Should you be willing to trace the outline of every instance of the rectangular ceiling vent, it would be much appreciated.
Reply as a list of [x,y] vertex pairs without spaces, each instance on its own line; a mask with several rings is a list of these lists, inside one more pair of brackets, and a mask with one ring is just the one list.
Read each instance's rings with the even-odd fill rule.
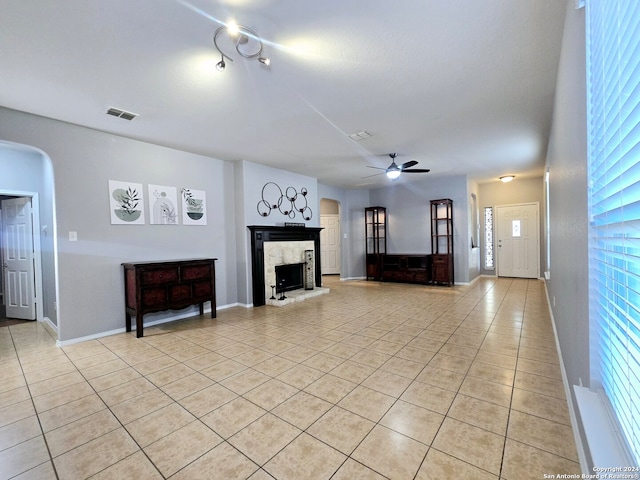
[[354,133],[348,135],[348,137],[354,141],[359,141],[372,137],[372,136],[373,135],[366,131],[362,131]]
[[112,107],[111,107],[105,112],[109,115],[120,118],[130,121],[134,119],[139,116],[138,114],[126,111]]

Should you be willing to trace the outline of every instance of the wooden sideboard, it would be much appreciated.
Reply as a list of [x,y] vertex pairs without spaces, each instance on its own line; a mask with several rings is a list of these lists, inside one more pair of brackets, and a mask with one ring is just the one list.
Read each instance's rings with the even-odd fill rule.
[[211,301],[211,318],[216,318],[215,264],[216,258],[208,259],[175,260],[171,261],[151,261],[131,263],[123,263],[124,273],[126,332],[131,332],[131,316],[136,318],[136,337],[143,337],[143,316],[147,313],[169,310],[178,310],[195,304],[199,305],[200,315],[204,314],[204,302]]
[[428,284],[431,280],[431,255],[421,254],[386,254],[382,256],[382,280],[394,282]]

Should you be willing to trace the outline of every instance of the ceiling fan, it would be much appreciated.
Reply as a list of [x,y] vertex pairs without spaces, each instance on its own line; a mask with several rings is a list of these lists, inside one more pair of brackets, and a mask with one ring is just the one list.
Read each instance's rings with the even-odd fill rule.
[[[367,166],[368,168],[372,168],[381,170],[385,170],[386,175],[389,179],[394,180],[398,179],[401,173],[426,173],[430,172],[430,169],[413,169],[409,168],[418,164],[418,162],[414,160],[409,161],[402,164],[398,166],[395,161],[397,154],[395,153],[390,153],[389,156],[392,160],[391,166],[384,168],[371,166]],[[373,176],[380,174],[370,175]]]

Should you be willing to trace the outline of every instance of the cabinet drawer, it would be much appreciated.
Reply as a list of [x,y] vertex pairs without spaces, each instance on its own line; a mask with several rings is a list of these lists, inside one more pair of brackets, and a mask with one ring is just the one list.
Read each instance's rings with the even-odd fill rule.
[[205,279],[210,279],[212,275],[211,269],[210,265],[201,265],[197,266],[188,266],[182,267],[181,272],[181,281],[187,281]]
[[186,301],[190,301],[192,297],[191,286],[190,284],[183,284],[179,285],[173,285],[169,286],[169,302],[172,303],[176,302],[180,303]]
[[194,298],[203,298],[210,297],[212,293],[212,287],[211,282],[197,282],[193,284],[193,294]]
[[173,267],[175,268],[146,269],[141,272],[141,281],[142,285],[153,285],[171,283],[178,281],[178,271],[177,267]]
[[142,303],[143,307],[153,308],[157,308],[161,307],[165,305],[167,301],[166,288],[162,287],[156,288],[149,288],[143,289],[141,293]]
[[432,257],[433,264],[446,263],[448,262],[448,255],[436,254],[435,253]]

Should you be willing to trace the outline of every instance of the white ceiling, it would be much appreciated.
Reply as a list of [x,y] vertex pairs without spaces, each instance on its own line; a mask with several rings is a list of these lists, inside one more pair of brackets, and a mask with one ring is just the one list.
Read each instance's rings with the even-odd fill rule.
[[[323,184],[353,188],[371,188],[389,183],[384,175],[362,179],[374,173],[367,165],[386,167],[390,162],[387,153],[398,152],[398,164],[415,159],[432,173],[401,176],[401,183],[431,176],[466,174],[482,184],[510,172],[522,177],[542,174],[550,127],[566,2],[561,0],[323,0],[0,0],[0,105],[224,160],[248,160],[315,177]],[[264,54],[272,59],[270,68],[226,51],[235,60],[221,73],[213,67],[221,59],[211,40],[216,29],[230,18],[256,31],[265,41]],[[104,114],[112,106],[140,114],[130,122]],[[356,143],[346,135],[365,130],[373,137]]]

